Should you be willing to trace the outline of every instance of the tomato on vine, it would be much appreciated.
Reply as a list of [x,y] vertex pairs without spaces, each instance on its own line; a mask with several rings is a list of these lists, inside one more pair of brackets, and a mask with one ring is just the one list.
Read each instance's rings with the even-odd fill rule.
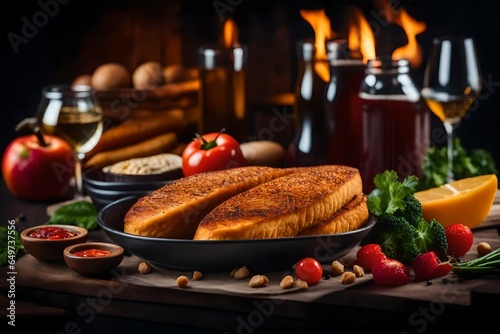
[[244,157],[238,141],[228,134],[224,133],[224,128],[220,132],[209,133],[202,135],[196,134],[196,137],[187,145],[182,154],[182,169],[184,176],[188,176],[200,173],[245,166],[249,163]]

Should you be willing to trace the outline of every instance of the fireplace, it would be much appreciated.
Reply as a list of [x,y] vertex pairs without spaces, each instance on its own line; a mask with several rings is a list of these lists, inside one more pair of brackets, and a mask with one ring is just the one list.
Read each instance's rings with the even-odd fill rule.
[[[164,65],[178,65],[190,68],[197,66],[197,51],[199,46],[219,42],[225,23],[229,18],[237,25],[239,41],[248,47],[247,82],[248,102],[253,138],[275,140],[286,146],[290,141],[292,134],[290,116],[298,70],[297,65],[296,45],[299,40],[315,38],[315,29],[301,14],[301,10],[323,10],[329,21],[334,37],[348,37],[350,24],[368,24],[375,38],[375,51],[378,56],[391,55],[397,49],[412,43],[417,47],[405,56],[414,58],[411,69],[411,75],[417,85],[421,84],[426,60],[434,36],[464,34],[476,38],[483,80],[483,90],[478,102],[466,116],[457,132],[465,148],[487,148],[500,166],[500,145],[495,134],[500,117],[497,109],[500,102],[500,67],[497,61],[500,43],[500,30],[491,4],[487,1],[408,1],[404,0],[342,1],[244,1],[219,0],[200,2],[187,0],[154,1],[84,1],[42,0],[25,2],[21,5],[12,2],[5,5],[6,26],[2,70],[9,83],[4,86],[4,116],[8,120],[3,124],[2,139],[3,148],[15,136],[14,127],[21,118],[33,116],[38,102],[36,98],[43,85],[55,83],[69,83],[79,75],[92,72],[99,65],[111,61],[121,63],[131,71],[143,62],[156,60]],[[442,146],[442,124],[433,116],[431,124],[431,142]],[[283,131],[272,133],[258,131],[273,119],[281,120],[284,126]],[[413,28],[403,28],[401,18],[414,22]],[[405,11],[405,16],[393,16]]]

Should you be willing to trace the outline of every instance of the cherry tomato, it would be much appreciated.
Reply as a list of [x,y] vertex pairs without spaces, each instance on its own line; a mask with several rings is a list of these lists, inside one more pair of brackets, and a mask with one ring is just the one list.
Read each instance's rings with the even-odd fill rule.
[[187,145],[182,154],[182,169],[184,176],[188,176],[200,173],[231,168],[244,166],[248,164],[244,157],[238,141],[228,134],[223,133],[224,129],[219,133],[209,133],[202,136],[196,133],[196,137]]
[[321,278],[323,273],[323,269],[320,263],[316,259],[308,257],[301,260],[296,264],[295,271],[297,278],[301,279],[306,282],[310,285],[316,284]]
[[464,255],[471,249],[473,242],[473,235],[471,229],[467,226],[460,223],[456,223],[445,227],[445,231],[448,244],[448,255],[456,258],[460,257]]
[[356,256],[356,260],[357,264],[361,266],[364,270],[368,271],[372,271],[373,266],[380,262],[387,260],[386,255],[382,251],[380,245],[376,244],[366,244],[361,247],[357,252]]

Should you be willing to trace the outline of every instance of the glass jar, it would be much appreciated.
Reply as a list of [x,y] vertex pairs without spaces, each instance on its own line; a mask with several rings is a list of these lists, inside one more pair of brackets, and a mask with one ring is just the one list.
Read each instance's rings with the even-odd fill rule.
[[341,164],[359,168],[360,163],[362,128],[361,119],[361,101],[359,95],[360,86],[365,74],[365,65],[361,59],[355,59],[349,50],[347,40],[344,39],[328,40],[326,46],[328,53],[330,76],[330,80],[326,87],[324,99],[324,113],[329,116],[332,123],[329,130],[332,134],[331,141],[328,146],[327,159],[327,163],[332,164]]
[[295,100],[293,108],[294,119],[293,138],[288,148],[287,159],[289,166],[308,166],[325,164],[326,160],[328,144],[332,135],[332,130],[331,125],[333,120],[328,118],[323,111],[324,92],[328,80],[324,80],[319,74],[317,70],[324,69],[328,70],[328,64],[326,59],[315,59],[315,49],[313,41],[301,41],[297,43],[298,59],[298,76],[295,93]]
[[429,146],[430,136],[430,112],[422,98],[409,73],[409,60],[373,59],[368,62],[365,76],[362,82],[359,95],[362,102],[362,149],[360,170],[366,192],[374,190],[373,178],[386,170],[395,170],[401,179],[411,175],[422,178],[421,164]]

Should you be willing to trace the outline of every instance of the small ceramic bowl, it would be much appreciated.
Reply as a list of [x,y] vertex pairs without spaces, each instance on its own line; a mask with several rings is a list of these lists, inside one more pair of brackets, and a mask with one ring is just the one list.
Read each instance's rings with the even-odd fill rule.
[[79,274],[86,276],[97,276],[106,274],[115,268],[122,262],[124,255],[124,249],[120,246],[112,243],[98,242],[89,242],[72,245],[66,248],[63,253],[65,262],[68,267]]
[[[112,179],[111,174],[106,178],[101,169],[97,170],[88,170],[83,173],[83,185],[85,192],[91,199],[96,208],[100,210],[114,201],[129,196],[142,196],[165,185],[182,176],[182,170],[178,169],[170,172],[170,176],[165,178],[159,174],[145,175],[120,175],[124,178],[119,181],[120,177],[117,177],[116,181],[110,181],[106,179]],[[141,181],[141,176],[160,178],[154,181]]]
[[150,181],[146,182],[137,182],[137,180],[129,182],[119,181],[108,181],[106,176],[102,169],[90,169],[83,172],[82,177],[83,182],[84,186],[87,186],[94,189],[110,190],[119,191],[130,191],[149,190],[158,188],[171,181],[171,180]]
[[[63,261],[63,252],[66,247],[87,241],[88,233],[87,229],[78,226],[70,225],[49,225],[45,224],[27,228],[21,232],[20,237],[21,241],[27,252],[39,260],[55,262],[56,261]],[[67,236],[56,239],[52,238],[46,238],[49,234],[53,234],[61,231],[65,233],[68,231],[75,236]],[[39,229],[42,229],[46,232],[45,235],[40,235],[43,231]],[[34,233],[38,233],[39,237],[34,236]]]

